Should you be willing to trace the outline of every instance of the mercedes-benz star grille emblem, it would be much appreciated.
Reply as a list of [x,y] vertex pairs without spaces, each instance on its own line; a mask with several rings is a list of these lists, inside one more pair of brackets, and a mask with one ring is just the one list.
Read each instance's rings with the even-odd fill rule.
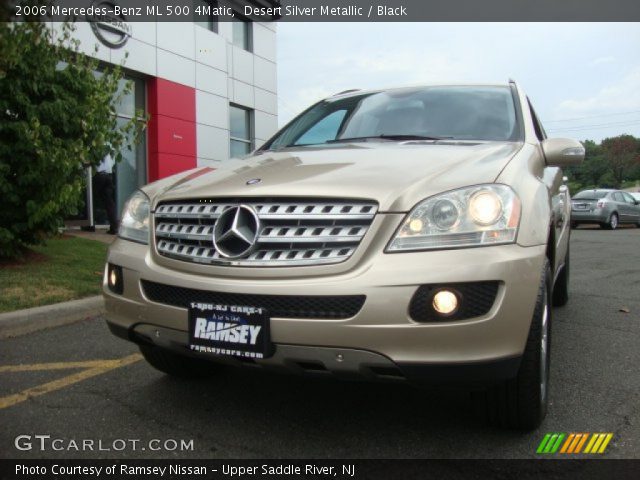
[[245,205],[241,205],[227,208],[220,216],[215,224],[213,232],[213,243],[218,253],[223,257],[231,259],[244,257],[250,254],[256,246],[256,242],[260,231],[261,222],[253,208]]

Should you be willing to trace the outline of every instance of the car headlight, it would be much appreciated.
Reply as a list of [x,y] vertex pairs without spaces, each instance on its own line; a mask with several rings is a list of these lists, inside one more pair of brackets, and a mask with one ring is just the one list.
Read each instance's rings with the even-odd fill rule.
[[141,243],[148,244],[149,240],[149,227],[150,205],[149,198],[143,192],[138,190],[130,196],[125,205],[122,214],[118,235],[123,238]]
[[468,247],[515,243],[519,225],[521,206],[519,198],[511,188],[505,185],[489,184],[469,187],[440,194],[425,200],[416,205],[407,216],[387,247],[388,252]]

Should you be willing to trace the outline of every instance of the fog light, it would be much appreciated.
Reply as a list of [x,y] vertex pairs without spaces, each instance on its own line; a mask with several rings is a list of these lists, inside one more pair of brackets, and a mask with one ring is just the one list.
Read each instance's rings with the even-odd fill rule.
[[434,294],[432,304],[434,310],[442,315],[451,315],[457,310],[458,306],[458,299],[455,293],[449,290],[442,290]]
[[123,287],[122,268],[118,266],[112,264],[108,264],[107,273],[107,284],[110,291],[117,294],[123,294]]

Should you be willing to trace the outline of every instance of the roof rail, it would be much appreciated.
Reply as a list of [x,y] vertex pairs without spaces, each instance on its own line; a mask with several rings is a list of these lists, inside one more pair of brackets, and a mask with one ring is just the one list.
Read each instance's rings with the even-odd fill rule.
[[348,89],[337,93],[332,96],[336,96],[344,94],[349,93],[350,93],[362,90],[360,89],[356,88],[354,89]]

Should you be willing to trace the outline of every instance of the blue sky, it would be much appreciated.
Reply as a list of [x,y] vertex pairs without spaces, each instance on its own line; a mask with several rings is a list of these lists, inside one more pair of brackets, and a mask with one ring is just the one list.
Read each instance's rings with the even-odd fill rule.
[[278,70],[279,122],[281,126],[302,110],[319,99],[349,88],[366,88],[446,82],[505,82],[510,78],[517,80],[529,96],[550,135],[599,140],[624,133],[640,136],[640,23],[295,23],[283,22],[278,25]]

